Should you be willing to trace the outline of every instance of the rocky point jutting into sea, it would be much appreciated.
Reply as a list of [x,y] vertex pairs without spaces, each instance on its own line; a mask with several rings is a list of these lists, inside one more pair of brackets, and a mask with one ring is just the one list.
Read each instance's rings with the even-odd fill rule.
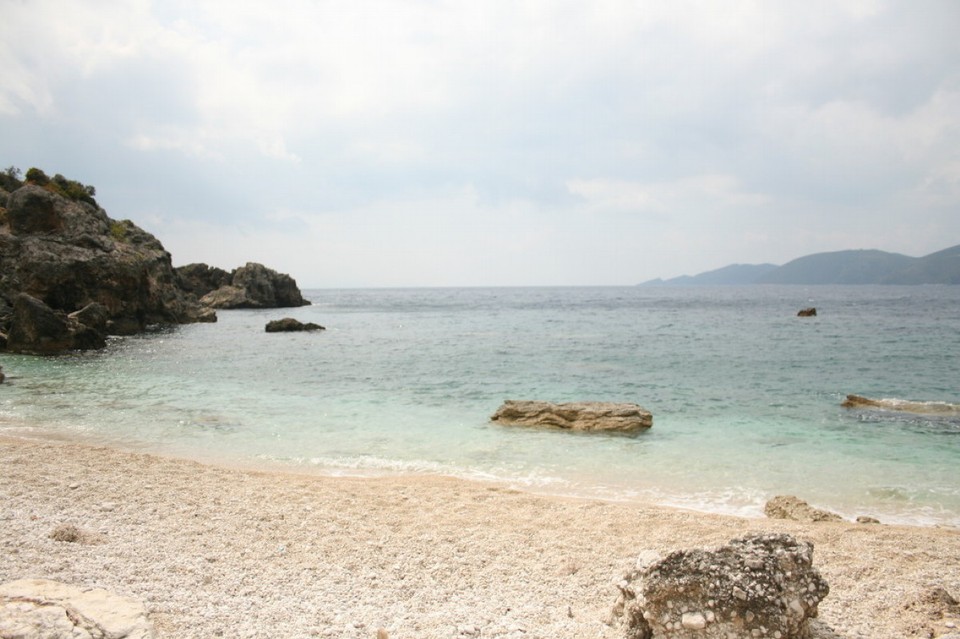
[[215,308],[268,308],[307,305],[293,278],[252,262],[230,273],[201,263],[174,269],[171,256],[158,239],[129,220],[114,220],[95,202],[93,188],[57,175],[50,179],[39,169],[31,169],[22,183],[14,170],[5,172],[0,187],[0,347],[10,352],[45,354],[101,348],[107,335],[130,335],[154,325],[217,321]]

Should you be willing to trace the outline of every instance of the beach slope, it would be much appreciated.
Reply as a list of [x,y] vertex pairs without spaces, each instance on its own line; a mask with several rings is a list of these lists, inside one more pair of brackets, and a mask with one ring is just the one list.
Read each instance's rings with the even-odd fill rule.
[[832,589],[821,605],[815,636],[890,638],[939,636],[955,632],[949,624],[960,624],[936,594],[939,587],[960,596],[960,530],[828,522],[812,523],[727,517],[643,505],[540,496],[495,485],[432,477],[348,479],[248,471],[69,443],[0,438],[0,583],[23,578],[43,578],[114,591],[143,601],[160,637],[378,637],[541,637],[545,638],[620,637],[619,629],[608,624],[617,592],[614,584],[641,552],[715,546],[751,531],[787,532],[815,544],[814,561]]

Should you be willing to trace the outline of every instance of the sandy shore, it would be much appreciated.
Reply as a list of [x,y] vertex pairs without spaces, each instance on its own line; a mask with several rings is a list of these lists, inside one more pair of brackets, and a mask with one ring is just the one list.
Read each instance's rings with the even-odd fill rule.
[[[750,531],[784,531],[815,544],[814,561],[832,588],[821,606],[817,637],[936,637],[954,632],[960,618],[943,618],[943,606],[928,600],[930,591],[939,586],[960,597],[960,534],[959,530],[842,523],[814,524],[717,516],[650,506],[537,496],[486,484],[439,478],[344,479],[245,471],[74,444],[0,439],[0,582],[23,578],[44,578],[111,590],[143,600],[161,637],[375,637],[382,628],[391,639],[422,637],[604,638],[621,636],[617,628],[607,625],[617,592],[613,584],[642,551],[714,546]],[[56,541],[49,535],[63,524],[75,525],[83,534],[78,542]]]

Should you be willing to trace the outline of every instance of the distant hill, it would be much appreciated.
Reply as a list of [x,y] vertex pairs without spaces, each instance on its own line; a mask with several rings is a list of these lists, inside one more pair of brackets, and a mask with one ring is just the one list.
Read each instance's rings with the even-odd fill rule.
[[960,245],[918,258],[876,250],[851,250],[813,254],[796,259],[781,266],[769,264],[750,265],[736,264],[692,276],[683,276],[666,280],[657,279],[646,282],[642,285],[728,285],[763,284],[960,284]]
[[656,279],[644,283],[644,285],[727,285],[750,284],[755,283],[761,277],[779,268],[777,265],[771,264],[750,265],[746,264],[735,264],[693,276],[686,275],[666,280]]

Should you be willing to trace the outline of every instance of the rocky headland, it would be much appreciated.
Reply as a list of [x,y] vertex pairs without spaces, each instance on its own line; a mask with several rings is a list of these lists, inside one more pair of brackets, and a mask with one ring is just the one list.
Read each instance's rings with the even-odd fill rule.
[[14,168],[0,174],[0,350],[40,355],[104,347],[106,336],[135,334],[155,325],[216,321],[216,308],[263,308],[306,305],[293,278],[252,262],[230,273],[201,264],[174,269],[171,256],[158,239],[129,220],[114,220],[94,200],[95,189],[59,175],[49,178],[40,169],[30,169],[22,181]]

